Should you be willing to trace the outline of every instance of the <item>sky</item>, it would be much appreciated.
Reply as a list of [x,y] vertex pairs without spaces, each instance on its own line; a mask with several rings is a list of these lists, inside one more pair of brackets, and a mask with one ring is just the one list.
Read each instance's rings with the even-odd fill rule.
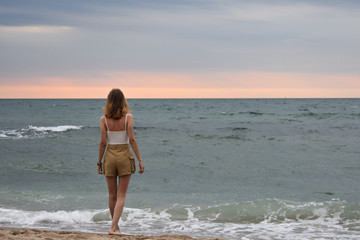
[[0,0],[0,98],[105,98],[112,88],[121,88],[127,98],[337,98],[360,97],[360,0],[253,0],[249,1],[231,0],[91,0]]

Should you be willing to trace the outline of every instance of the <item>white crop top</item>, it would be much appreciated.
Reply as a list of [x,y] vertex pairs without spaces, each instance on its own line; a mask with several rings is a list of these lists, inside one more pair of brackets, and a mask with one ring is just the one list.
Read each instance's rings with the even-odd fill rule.
[[129,144],[129,137],[127,131],[127,118],[128,114],[126,114],[125,119],[125,130],[123,131],[110,131],[108,125],[106,117],[105,116],[105,121],[107,129],[107,143],[110,144]]

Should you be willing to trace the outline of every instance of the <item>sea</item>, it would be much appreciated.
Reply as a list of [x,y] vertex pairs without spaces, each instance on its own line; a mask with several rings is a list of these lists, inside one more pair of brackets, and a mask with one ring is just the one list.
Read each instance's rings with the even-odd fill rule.
[[[133,235],[159,235],[172,234],[203,238],[252,239],[360,239],[360,99],[132,99],[128,100],[134,119],[134,131],[145,166],[145,173],[132,175],[126,199],[125,208],[120,221],[120,228],[123,233]],[[33,228],[47,230],[107,233],[111,222],[108,206],[108,192],[105,177],[97,173],[97,165],[100,136],[99,122],[106,99],[0,99],[0,227]]]

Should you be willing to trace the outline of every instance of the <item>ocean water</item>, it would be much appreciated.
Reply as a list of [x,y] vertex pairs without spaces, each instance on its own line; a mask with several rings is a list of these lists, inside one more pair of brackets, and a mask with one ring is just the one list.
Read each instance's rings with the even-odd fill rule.
[[[133,174],[128,191],[123,215],[120,222],[121,231],[127,234],[161,235],[166,234],[185,234],[194,237],[218,237],[232,239],[360,239],[360,99],[129,99],[135,123],[135,133],[145,165],[145,174]],[[59,99],[39,100],[19,99],[9,100],[1,99],[0,104],[0,227],[32,228],[107,233],[111,221],[107,205],[107,188],[104,176],[97,174],[96,167],[100,135],[99,122],[105,99]]]

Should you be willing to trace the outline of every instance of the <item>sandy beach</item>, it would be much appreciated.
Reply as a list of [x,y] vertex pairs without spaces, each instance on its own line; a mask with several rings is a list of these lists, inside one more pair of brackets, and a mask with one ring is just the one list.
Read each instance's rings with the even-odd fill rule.
[[[111,239],[128,240],[189,240],[205,240],[204,238],[192,238],[188,236],[182,235],[170,235],[154,236],[134,235],[112,236],[106,234],[88,233],[77,232],[61,231],[47,231],[35,229],[18,229],[4,228],[0,228],[0,239],[6,240],[19,239],[42,239],[46,240],[67,239],[78,239],[101,240]],[[208,238],[207,240],[224,240],[219,238]]]

